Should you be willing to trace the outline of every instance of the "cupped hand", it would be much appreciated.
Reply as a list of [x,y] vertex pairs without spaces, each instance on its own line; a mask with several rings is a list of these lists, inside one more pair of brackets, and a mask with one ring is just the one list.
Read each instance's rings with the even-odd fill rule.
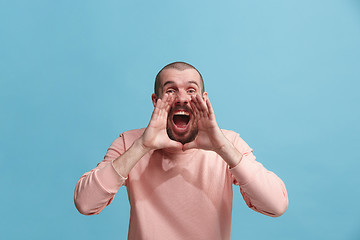
[[220,129],[216,121],[214,111],[210,102],[207,96],[207,94],[204,100],[199,94],[192,96],[191,103],[190,103],[195,115],[195,118],[197,122],[198,130],[198,134],[196,138],[192,142],[188,143],[183,146],[183,150],[195,148],[207,150],[211,150],[217,152],[225,145],[227,140],[226,138]]
[[141,138],[141,142],[143,147],[149,150],[153,150],[165,148],[173,148],[182,149],[183,145],[179,142],[174,141],[170,139],[168,135],[166,130],[167,124],[168,113],[175,99],[174,97],[167,94],[165,94],[161,100],[160,97],[157,101],[148,126],[144,132]]

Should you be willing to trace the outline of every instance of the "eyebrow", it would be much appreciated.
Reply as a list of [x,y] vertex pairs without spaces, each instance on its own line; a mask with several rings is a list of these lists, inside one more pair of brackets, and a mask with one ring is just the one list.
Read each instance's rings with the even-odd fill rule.
[[[163,86],[164,87],[168,84],[172,84],[176,82],[173,81],[166,81]],[[198,86],[199,87],[198,83],[195,81],[188,81],[188,83],[194,84]]]

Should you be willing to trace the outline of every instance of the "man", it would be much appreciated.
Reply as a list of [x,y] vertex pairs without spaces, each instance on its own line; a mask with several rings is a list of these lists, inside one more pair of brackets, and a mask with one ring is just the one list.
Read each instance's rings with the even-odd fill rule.
[[152,96],[154,110],[147,128],[129,131],[122,134],[112,144],[108,150],[103,161],[94,169],[84,174],[77,183],[75,191],[75,205],[82,214],[90,215],[100,213],[112,200],[122,184],[127,187],[131,208],[128,239],[197,239],[230,239],[231,227],[232,193],[232,184],[239,185],[241,193],[248,206],[257,212],[274,217],[282,215],[286,210],[289,203],[284,183],[275,174],[265,169],[255,158],[250,147],[234,132],[220,129],[217,124],[212,106],[204,87],[202,76],[192,65],[182,62],[175,62],[166,66],[158,73],[155,83],[155,92]]

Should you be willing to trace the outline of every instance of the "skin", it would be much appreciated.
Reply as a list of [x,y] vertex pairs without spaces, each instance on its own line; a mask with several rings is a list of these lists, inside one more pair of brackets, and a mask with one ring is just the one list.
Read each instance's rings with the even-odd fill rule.
[[[202,90],[202,84],[200,80],[199,76],[196,70],[190,69],[185,70],[181,71],[173,69],[166,69],[161,72],[160,78],[161,80],[161,85],[160,94],[159,98],[165,97],[170,97],[170,103],[171,107],[168,113],[167,124],[167,132],[170,139],[180,142],[183,144],[193,141],[197,135],[198,131],[197,121],[196,117],[195,112],[191,105],[191,97],[197,94],[201,94]],[[174,115],[178,111],[186,111],[190,116],[190,120],[187,129],[178,129],[175,125],[172,120]],[[155,108],[156,102],[158,98],[154,93],[152,99]],[[202,96],[207,97],[206,91]]]
[[[113,161],[113,165],[117,172],[122,176],[127,176],[131,170],[142,157],[151,150],[166,149],[172,149],[185,151],[191,149],[201,149],[213,151],[220,155],[227,164],[231,167],[235,166],[242,160],[242,155],[224,135],[217,124],[214,111],[209,100],[207,92],[201,92],[201,86],[200,77],[194,69],[179,70],[175,69],[166,69],[161,72],[161,83],[160,96],[152,95],[152,100],[154,108],[150,121],[142,136],[134,142],[132,146],[123,154]],[[190,121],[186,130],[177,128],[173,123],[172,118],[175,111],[184,110],[190,113]]]

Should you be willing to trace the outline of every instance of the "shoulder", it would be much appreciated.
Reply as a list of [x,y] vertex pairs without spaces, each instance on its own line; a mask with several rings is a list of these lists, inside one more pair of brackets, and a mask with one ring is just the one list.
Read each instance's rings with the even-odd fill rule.
[[140,128],[142,129],[135,129],[123,132],[124,133],[120,134],[120,138],[122,136],[130,137],[129,138],[133,137],[137,137],[137,138],[141,136],[145,130],[145,128]]
[[121,134],[120,135],[120,139],[121,137],[123,141],[126,149],[130,147],[133,143],[136,140],[142,135],[145,130],[145,128],[140,128],[142,129],[137,129],[126,131]]
[[234,143],[240,136],[239,134],[231,130],[229,130],[221,129],[221,130],[225,136],[228,140]]
[[236,148],[243,154],[247,154],[253,151],[253,149],[249,147],[249,145],[242,139],[238,133],[234,132],[235,131],[221,129],[223,133],[228,140],[233,143]]

